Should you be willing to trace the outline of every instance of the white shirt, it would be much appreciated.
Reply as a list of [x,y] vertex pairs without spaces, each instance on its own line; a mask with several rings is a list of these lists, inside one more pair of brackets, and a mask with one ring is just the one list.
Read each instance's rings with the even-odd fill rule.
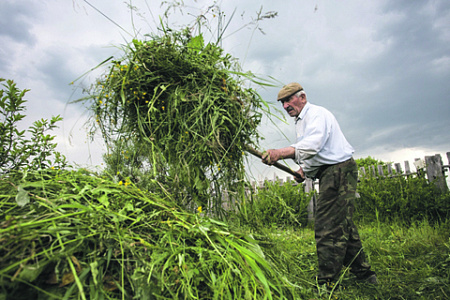
[[351,158],[354,152],[353,148],[348,142],[343,134],[337,121],[333,114],[324,108],[307,102],[296,120],[296,143],[290,146],[295,147],[295,160],[301,167],[308,178],[313,178],[317,172],[320,166],[336,164],[347,160]]

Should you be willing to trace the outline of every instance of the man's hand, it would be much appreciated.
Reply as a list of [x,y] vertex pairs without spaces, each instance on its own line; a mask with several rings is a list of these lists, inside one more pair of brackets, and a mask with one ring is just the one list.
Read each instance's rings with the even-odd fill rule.
[[269,165],[272,165],[279,160],[284,159],[295,158],[295,148],[290,146],[288,147],[277,149],[270,149],[265,151],[262,155],[262,162]]
[[281,153],[281,149],[269,149],[264,152],[262,158],[262,162],[269,165],[272,165],[280,159],[282,158]]
[[293,178],[297,181],[296,182],[300,183],[304,181],[306,178],[302,169],[301,167],[298,171],[295,172],[301,176],[296,176]]

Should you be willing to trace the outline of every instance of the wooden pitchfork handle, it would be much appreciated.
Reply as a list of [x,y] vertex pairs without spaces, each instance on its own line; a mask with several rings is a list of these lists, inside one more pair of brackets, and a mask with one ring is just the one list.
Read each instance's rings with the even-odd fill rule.
[[[288,167],[277,162],[273,163],[275,164],[271,164],[274,166],[294,176],[294,177],[301,178],[300,174],[294,171]],[[263,154],[259,151],[248,145],[245,146],[245,147],[248,152],[257,157],[262,159]]]

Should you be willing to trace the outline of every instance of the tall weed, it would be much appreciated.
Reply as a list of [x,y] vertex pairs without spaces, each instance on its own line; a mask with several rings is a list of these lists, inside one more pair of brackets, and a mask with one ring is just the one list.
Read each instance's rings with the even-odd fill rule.
[[303,185],[298,185],[291,182],[286,182],[281,185],[277,182],[264,181],[264,187],[258,189],[247,198],[244,202],[240,204],[238,217],[243,225],[251,226],[256,228],[262,226],[269,226],[278,228],[282,228],[294,226],[302,227],[307,225],[308,217],[307,206],[311,198],[310,194],[305,193]]

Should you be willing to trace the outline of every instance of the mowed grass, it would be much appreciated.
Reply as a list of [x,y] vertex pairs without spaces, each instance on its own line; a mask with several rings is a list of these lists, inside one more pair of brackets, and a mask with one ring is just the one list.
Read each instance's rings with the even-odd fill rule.
[[261,242],[266,253],[286,276],[291,283],[296,285],[296,294],[301,299],[450,299],[450,227],[448,222],[438,225],[430,225],[427,221],[409,226],[394,224],[381,224],[359,225],[359,231],[365,250],[373,269],[377,272],[379,284],[374,286],[356,281],[348,270],[344,270],[340,280],[340,285],[330,292],[319,288],[314,279],[317,269],[317,261],[313,230],[309,228],[297,230],[281,230],[267,229],[265,241]]

